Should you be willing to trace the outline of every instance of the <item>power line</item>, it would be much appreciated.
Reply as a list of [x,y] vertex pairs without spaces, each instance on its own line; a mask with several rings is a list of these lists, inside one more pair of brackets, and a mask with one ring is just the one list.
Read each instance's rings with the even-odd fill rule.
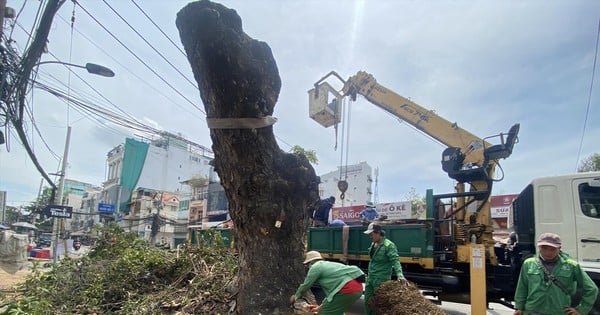
[[[131,119],[137,121],[133,116],[122,110],[116,105],[109,100],[100,92],[92,86],[83,78],[68,66],[64,65],[67,70],[74,74],[85,84],[99,95],[107,102],[127,116]],[[127,136],[118,130],[110,127],[104,122],[98,119],[87,114],[79,109],[75,108],[75,110],[85,117],[92,121],[96,121],[99,126],[115,134],[122,136],[124,135]],[[59,83],[68,88],[70,86],[64,84],[62,81],[49,74],[48,75],[52,78]],[[16,23],[26,34],[30,35],[24,27],[18,23]],[[56,61],[61,62],[52,52],[49,52],[50,55],[55,58]],[[35,74],[33,81],[34,81],[38,74],[37,68]],[[69,105],[68,101],[64,100],[67,105],[68,107]]]
[[[165,94],[160,90],[154,86],[149,83],[148,80],[145,80],[135,73],[130,69],[109,53],[100,45],[99,45],[86,35],[74,27],[75,31],[78,33],[89,42],[120,66],[128,72],[135,77],[141,82],[149,87],[157,93],[164,97],[165,99],[181,109],[196,117],[200,119],[206,119],[178,103],[174,101],[172,97],[170,97]],[[56,14],[60,19],[67,24],[70,24],[60,14]]]
[[118,114],[96,104],[87,104],[84,102],[68,95],[63,91],[51,87],[40,82],[36,81],[34,83],[37,87],[50,93],[61,99],[67,100],[84,111],[88,113],[100,116],[113,123],[131,129],[152,134],[160,134],[161,131],[150,126],[134,121],[130,121]]
[[[90,114],[84,111],[77,106],[73,106],[73,109],[83,116],[81,118],[85,118],[96,124],[100,127],[116,135],[123,136],[127,137],[128,135],[115,128],[108,125],[107,124],[104,120],[99,119],[100,115],[96,115]],[[64,86],[64,83],[51,75],[49,76],[53,78],[53,79],[60,83]],[[69,105],[68,101],[64,100],[66,99],[61,99],[65,104]],[[40,82],[39,80],[35,82]],[[97,117],[94,116],[99,116]]]
[[[103,99],[119,111],[130,118],[135,120],[135,118],[123,110],[118,106],[105,97],[104,94],[99,91],[91,85],[82,77],[78,74],[70,67],[66,65],[65,64],[65,68],[66,68],[72,73],[76,76],[87,86],[95,92]],[[58,62],[62,62],[51,52],[48,53],[53,56]]]
[[[37,10],[34,22],[32,25],[32,28],[29,34],[33,34],[33,31],[38,23],[42,7],[43,7],[43,1],[40,1],[40,3]],[[27,41],[25,45],[25,47],[28,47],[30,42],[32,38],[32,36],[29,36]]]
[[124,48],[129,52],[140,62],[149,70],[174,91],[183,98],[187,101],[194,107],[205,115],[207,114],[203,109],[194,103],[185,96],[151,67],[120,40],[98,20],[84,8],[82,7],[80,3],[76,2],[77,5],[91,18],[112,37]]
[[149,15],[134,1],[136,0],[131,0],[133,3],[142,13],[161,33],[178,49],[182,54],[184,56],[187,58],[187,55],[180,47],[163,31],[161,27],[157,25]]
[[[80,80],[94,91],[115,108],[135,122],[138,126],[134,126],[128,123],[125,123],[112,120],[111,122],[129,129],[133,129],[147,133],[156,134],[160,134],[160,131],[142,123],[106,98],[103,94],[93,87],[84,79],[69,67],[65,65],[65,68],[77,76]],[[94,115],[101,117],[104,116],[101,113],[88,113],[90,108],[73,108],[84,117],[92,121],[96,121],[99,126],[115,134],[128,136],[118,130],[109,126],[103,121],[93,116]],[[68,100],[72,100],[71,99],[68,91],[66,97],[61,97],[68,107],[70,105]],[[59,83],[68,88],[62,81],[51,75],[48,75]],[[112,117],[119,116],[114,113],[110,114],[103,113],[105,118],[108,116]],[[26,33],[29,33],[20,24],[16,24]],[[53,53],[48,52],[54,57],[56,61],[61,62]],[[144,128],[139,129],[141,125],[147,128],[145,129],[151,128],[151,130],[144,130]],[[99,107],[107,110],[101,106],[94,104],[95,107]],[[51,93],[57,96],[61,93]],[[62,20],[67,23],[63,18],[59,15]],[[88,37],[87,39],[95,45]],[[114,58],[108,54],[110,58]],[[77,103],[85,103],[80,101]],[[196,114],[191,112],[189,113]]]
[[189,79],[176,67],[160,52],[149,42],[146,39],[143,35],[142,35],[125,19],[111,6],[106,2],[108,1],[104,0],[103,1],[113,12],[115,14],[133,31],[150,47],[166,62],[178,73],[189,83],[196,89],[198,89],[197,85]]
[[583,127],[582,134],[580,142],[576,161],[575,170],[577,170],[578,165],[585,135],[585,132],[588,119],[591,101],[592,94],[595,75],[596,64],[598,52],[598,45],[600,38],[600,18],[598,22],[597,35],[595,49],[592,73],[587,103],[586,110]]
[[23,127],[23,112],[25,108],[25,99],[34,66],[39,60],[45,46],[54,16],[65,0],[49,0],[44,9],[38,24],[35,36],[31,42],[23,56],[20,60],[19,65],[13,73],[11,84],[6,91],[7,95],[3,100],[8,103],[11,102],[19,109],[11,112],[10,107],[11,106],[7,105],[7,113],[12,112],[7,117],[10,120],[30,158],[40,173],[48,182],[55,191],[57,187],[45,171],[39,162],[29,143]]
[[44,138],[42,134],[34,120],[33,113],[33,109],[31,108],[30,110],[31,104],[28,105],[30,106],[26,106],[26,112],[30,119],[32,124],[33,128],[37,133],[42,142],[49,151],[54,157],[56,160],[60,160],[60,156],[53,151],[48,144]]
[[27,3],[27,0],[25,0],[22,5],[15,17],[16,18],[12,19],[11,31],[9,36],[8,37],[11,42],[12,40],[12,36],[14,29],[14,25],[17,21],[21,14],[24,8]]

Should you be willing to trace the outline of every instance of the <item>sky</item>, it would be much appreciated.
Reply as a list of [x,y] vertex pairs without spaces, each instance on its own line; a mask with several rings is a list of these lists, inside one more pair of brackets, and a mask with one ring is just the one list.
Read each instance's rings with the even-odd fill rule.
[[[361,70],[371,73],[380,84],[430,110],[482,138],[505,132],[515,123],[520,123],[519,141],[508,159],[502,161],[495,177],[504,179],[493,186],[493,195],[519,193],[533,178],[573,173],[582,159],[600,151],[600,98],[598,82],[592,82],[600,15],[600,2],[596,1],[326,1],[234,0],[218,2],[237,11],[248,35],[269,45],[276,60],[283,86],[273,115],[278,119],[274,129],[280,148],[288,152],[294,144],[316,152],[319,162],[314,168],[318,174],[329,173],[341,165],[365,162],[378,170],[376,199],[380,202],[404,201],[411,190],[423,195],[428,188],[439,194],[453,192],[454,183],[441,168],[441,156],[444,146],[361,97],[351,104],[347,151],[335,150],[336,136],[333,128],[325,129],[308,117],[308,91],[316,81],[333,69],[346,79]],[[158,129],[178,134],[209,148],[211,143],[200,96],[175,25],[176,14],[190,1],[133,0],[122,1],[78,0],[79,7],[65,1],[54,21],[47,46],[48,51],[61,61],[76,64],[95,63],[110,67],[116,74],[113,78],[94,76],[77,67],[70,73],[65,67],[55,64],[40,65],[36,81],[58,88],[80,98],[132,117]],[[106,155],[108,151],[139,132],[109,123],[101,118],[82,115],[76,108],[40,89],[34,87],[27,97],[41,139],[28,119],[28,135],[39,161],[48,173],[59,171],[68,126],[72,127],[66,177],[100,186],[106,178]],[[0,190],[7,190],[7,205],[17,206],[30,203],[38,194],[41,178],[13,130],[8,137],[8,143],[0,146]],[[9,1],[7,5],[21,12],[12,31],[12,21],[5,21],[4,32],[10,34],[19,53],[26,49],[40,1]],[[141,35],[143,39],[121,20],[115,11]],[[49,54],[43,54],[42,61],[56,60]],[[329,80],[334,87],[341,88],[339,82]],[[74,12],[74,29],[69,23]]]

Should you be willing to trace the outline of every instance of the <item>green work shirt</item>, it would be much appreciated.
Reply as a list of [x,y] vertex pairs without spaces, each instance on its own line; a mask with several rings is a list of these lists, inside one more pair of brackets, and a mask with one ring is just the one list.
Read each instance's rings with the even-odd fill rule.
[[357,266],[345,265],[341,263],[320,260],[312,264],[310,267],[304,282],[300,285],[295,294],[295,299],[299,298],[316,282],[321,286],[326,296],[326,301],[331,302],[334,296],[343,288],[345,284],[352,280],[364,275],[363,271],[359,268]]
[[[536,257],[532,257],[525,260],[521,269],[519,278],[515,294],[515,308],[519,310],[530,311],[543,314],[552,315],[564,314],[564,308],[570,306],[571,298],[558,286],[551,281],[544,279],[544,270],[536,263]],[[580,304],[574,307],[582,314],[588,314],[592,307],[596,299],[598,289],[586,272],[581,268],[577,262],[564,253],[560,252],[559,259],[553,269],[552,274],[567,288],[571,295],[576,291],[578,284],[583,290],[583,295]]]
[[394,269],[398,278],[404,278],[396,245],[391,241],[384,237],[381,242],[380,246],[375,247],[373,242],[369,248],[370,261],[368,268],[368,277],[387,279],[391,278],[392,267]]

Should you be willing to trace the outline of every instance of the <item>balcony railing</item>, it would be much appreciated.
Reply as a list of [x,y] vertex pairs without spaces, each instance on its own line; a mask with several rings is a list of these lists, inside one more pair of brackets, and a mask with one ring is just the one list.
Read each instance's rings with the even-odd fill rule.
[[104,188],[106,188],[106,186],[109,186],[113,184],[117,184],[119,179],[118,176],[117,178],[113,178],[108,180],[103,183]]
[[178,225],[174,227],[174,233],[186,233],[187,231],[187,225]]

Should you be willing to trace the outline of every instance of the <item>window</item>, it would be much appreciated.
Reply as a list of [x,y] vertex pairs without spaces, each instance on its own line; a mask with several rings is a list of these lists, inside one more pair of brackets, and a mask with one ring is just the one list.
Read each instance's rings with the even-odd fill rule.
[[184,211],[189,209],[189,200],[182,200],[184,201],[180,201],[180,211]]
[[600,187],[595,187],[591,186],[587,183],[583,183],[579,185],[579,194],[581,209],[584,215],[595,218],[600,218]]

